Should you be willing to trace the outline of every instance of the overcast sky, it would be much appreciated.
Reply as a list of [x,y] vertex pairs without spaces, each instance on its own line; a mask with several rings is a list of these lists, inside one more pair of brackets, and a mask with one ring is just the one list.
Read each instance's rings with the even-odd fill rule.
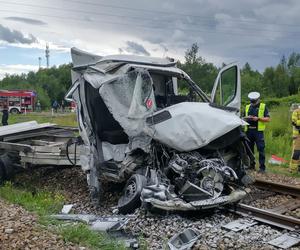
[[0,0],[0,78],[6,73],[17,73],[26,72],[38,69],[38,57],[42,57],[42,66],[46,65],[44,46],[48,41],[50,48],[50,66],[71,62],[69,51],[72,46],[102,55],[122,53],[163,57],[168,56],[176,59],[183,60],[185,50],[191,47],[191,43],[198,43],[200,50],[200,55],[207,61],[220,66],[222,62],[229,63],[237,60],[242,65],[248,61],[252,67],[261,71],[267,66],[275,66],[283,55],[287,56],[293,51],[300,52],[300,0],[287,0],[283,1],[275,0],[223,0],[154,0],[150,1],[136,0],[54,0],[50,1],[42,0],[38,1],[22,0]]

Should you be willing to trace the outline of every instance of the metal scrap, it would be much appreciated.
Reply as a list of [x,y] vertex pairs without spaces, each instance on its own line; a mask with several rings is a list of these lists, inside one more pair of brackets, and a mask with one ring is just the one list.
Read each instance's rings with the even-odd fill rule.
[[71,159],[79,165],[80,161],[80,148],[74,145],[68,145],[67,142],[71,139],[76,137],[75,132],[78,128],[59,127],[54,124],[47,123],[39,124],[35,121],[26,122],[7,126],[0,128],[0,149],[4,150],[4,152],[17,152],[20,157],[17,162],[19,164],[23,167],[27,167],[29,165],[51,165],[62,166],[73,165],[69,159]]
[[175,235],[169,240],[168,245],[169,249],[172,250],[187,250],[191,249],[194,244],[200,236],[199,232],[193,229],[187,229],[182,232]]
[[286,233],[268,242],[268,244],[284,249],[287,249],[300,243],[300,233],[298,232],[288,232],[290,233]]
[[236,232],[242,231],[242,230],[257,224],[258,222],[255,221],[251,219],[245,218],[247,219],[240,219],[232,221],[227,224],[222,226],[222,228],[230,230]]
[[89,225],[91,230],[95,231],[106,232],[111,236],[119,239],[123,241],[126,247],[134,249],[137,249],[139,245],[136,239],[133,235],[129,233],[124,231],[124,227],[130,219],[129,217],[119,216],[110,216],[104,217],[95,215],[85,214],[57,214],[55,215],[51,215],[52,218],[60,220],[65,220],[85,222]]

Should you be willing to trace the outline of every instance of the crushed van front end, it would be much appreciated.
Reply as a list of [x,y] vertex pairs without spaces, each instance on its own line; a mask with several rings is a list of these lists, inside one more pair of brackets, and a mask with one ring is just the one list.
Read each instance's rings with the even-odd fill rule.
[[[226,109],[211,104],[210,100],[185,72],[177,68],[174,62],[170,60],[144,57],[116,56],[101,57],[88,54],[73,48],[72,55],[74,66],[72,73],[73,84],[67,95],[67,99],[75,101],[77,105],[77,115],[80,132],[84,144],[81,148],[81,165],[87,176],[92,198],[95,202],[100,202],[101,184],[103,180],[121,183],[124,187],[123,193],[118,203],[120,213],[129,213],[141,206],[147,209],[157,209],[171,211],[182,211],[207,209],[237,202],[246,195],[244,188],[250,180],[246,174],[245,168],[249,161],[246,152],[245,137],[241,128],[245,123],[236,115],[235,109]],[[183,88],[177,84],[184,80]],[[188,87],[188,95],[181,94],[186,91]]]

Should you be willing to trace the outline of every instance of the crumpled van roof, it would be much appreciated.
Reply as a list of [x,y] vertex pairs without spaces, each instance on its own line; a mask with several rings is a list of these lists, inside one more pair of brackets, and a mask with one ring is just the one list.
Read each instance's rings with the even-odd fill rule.
[[161,58],[144,56],[130,55],[122,55],[124,54],[118,55],[98,56],[98,55],[86,52],[74,47],[72,48],[71,49],[71,54],[74,68],[75,67],[82,67],[98,63],[117,62],[132,63],[139,64],[143,64],[157,66],[162,66],[168,67],[177,65],[176,64],[176,63],[173,59],[167,58]]

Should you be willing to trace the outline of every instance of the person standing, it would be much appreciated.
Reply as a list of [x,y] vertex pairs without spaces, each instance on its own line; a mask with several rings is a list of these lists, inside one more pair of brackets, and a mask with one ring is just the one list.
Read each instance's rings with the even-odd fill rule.
[[9,112],[8,111],[8,106],[5,104],[3,107],[2,114],[3,112],[2,117],[2,125],[4,126],[8,125]]
[[58,102],[55,100],[54,101],[52,107],[57,114],[57,110],[59,106]]
[[[266,123],[270,121],[270,118],[268,110],[265,104],[260,101],[260,93],[256,92],[251,92],[247,95],[250,101],[250,104],[246,105],[245,112],[245,120],[250,124],[245,127],[247,137],[248,137],[249,141],[249,146],[253,154],[254,153],[254,149],[255,143],[259,154],[259,172],[264,173],[266,169],[265,164],[265,149],[264,132],[266,125]],[[255,161],[251,163],[250,168],[255,169]]]
[[38,112],[41,112],[41,105],[39,100],[38,99],[36,106]]
[[295,173],[300,172],[300,168],[299,170],[300,164],[300,121],[300,108],[298,108],[293,111],[292,115],[293,135],[293,146],[292,155],[290,163],[290,172]]

